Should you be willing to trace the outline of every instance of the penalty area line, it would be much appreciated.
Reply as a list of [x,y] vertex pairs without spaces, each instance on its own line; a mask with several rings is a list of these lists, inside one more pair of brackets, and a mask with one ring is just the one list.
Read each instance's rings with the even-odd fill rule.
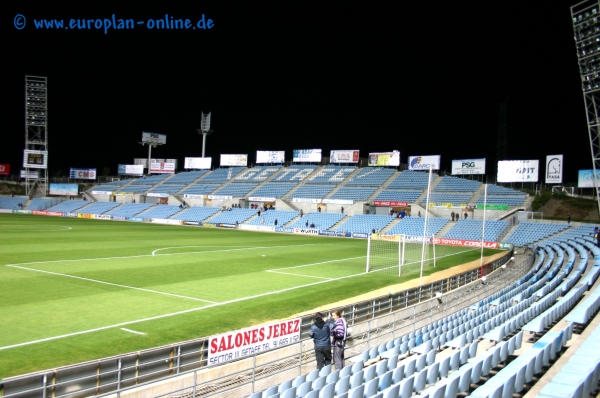
[[140,335],[144,335],[147,333],[140,332],[125,328],[120,328],[121,330],[131,333]]

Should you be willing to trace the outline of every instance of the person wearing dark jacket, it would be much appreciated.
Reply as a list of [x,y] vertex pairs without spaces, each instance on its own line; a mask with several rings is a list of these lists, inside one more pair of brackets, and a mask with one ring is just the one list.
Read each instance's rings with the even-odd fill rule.
[[310,327],[309,336],[313,339],[316,359],[317,363],[317,369],[322,369],[323,367],[331,364],[332,357],[330,337],[332,326],[330,322],[325,322],[323,318],[323,314],[319,312],[320,313],[315,314],[314,324]]

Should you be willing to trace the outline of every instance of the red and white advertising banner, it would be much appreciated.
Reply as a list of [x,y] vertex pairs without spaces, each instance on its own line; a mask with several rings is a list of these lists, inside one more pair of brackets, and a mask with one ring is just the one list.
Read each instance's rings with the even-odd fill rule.
[[359,150],[330,150],[330,163],[358,163],[359,159]]
[[301,318],[257,326],[210,337],[209,341],[208,360],[209,366],[243,358],[272,349],[293,344],[300,340],[300,332]]
[[168,174],[174,174],[175,172],[175,163],[151,163],[150,169],[149,173]]
[[63,212],[44,211],[32,211],[31,215],[32,214],[36,215],[53,216],[62,216],[63,214]]
[[0,164],[0,175],[10,175],[10,164]]
[[389,206],[406,207],[408,206],[408,202],[390,201],[379,200],[375,200],[374,202],[374,206],[379,206],[384,207]]
[[[448,239],[442,238],[433,238],[433,242],[436,244],[455,246],[474,247],[482,247],[482,242],[479,240],[475,241],[475,240]],[[499,247],[499,242],[491,242],[483,241],[483,248],[498,249]]]

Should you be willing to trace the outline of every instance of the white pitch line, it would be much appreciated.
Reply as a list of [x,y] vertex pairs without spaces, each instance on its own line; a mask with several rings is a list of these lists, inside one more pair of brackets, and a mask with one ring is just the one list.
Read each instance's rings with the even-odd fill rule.
[[358,259],[362,258],[366,258],[366,256],[361,256],[357,257],[347,258],[342,259],[330,260],[326,261],[307,264],[296,266],[285,267],[281,268],[277,268],[269,270],[266,271],[270,271],[285,270],[296,268],[301,268],[306,267],[331,263]]
[[294,247],[311,246],[317,244],[304,244],[300,245],[291,245],[273,246],[255,247],[257,246],[243,247],[239,247],[234,249],[214,250],[195,252],[172,253],[162,254],[154,254],[161,250],[176,249],[180,248],[199,247],[208,247],[206,246],[187,246],[169,247],[157,249],[152,252],[152,256],[158,255],[162,256],[163,255],[190,254],[205,253],[214,253],[223,252],[238,251],[249,250],[264,249],[281,248]]
[[144,335],[147,333],[139,332],[129,329],[125,328],[120,328],[121,330],[132,333],[140,335]]
[[281,274],[295,276],[313,278],[324,279],[329,280],[333,280],[333,278],[329,278],[316,276],[307,275],[299,274],[288,273],[284,272],[269,270],[265,271],[268,272]]
[[337,278],[333,280],[319,281],[306,284],[250,296],[243,297],[227,301],[194,308],[166,314],[130,321],[120,323],[72,333],[45,338],[37,340],[0,347],[0,351],[14,348],[36,344],[84,334],[88,334],[94,332],[121,327],[148,321],[152,321],[165,318],[203,310],[216,307],[268,296],[282,293],[306,287],[327,283],[334,281],[365,275],[367,273],[360,273]]
[[113,286],[129,289],[138,290],[146,292],[181,298],[205,302],[213,304],[218,303],[213,301],[187,296],[159,291],[155,290],[125,285],[108,282],[94,279],[76,276],[72,275],[49,271],[41,270],[30,268],[14,265],[6,265],[6,266],[25,270],[34,272],[38,272],[42,273],[71,278],[97,283]]

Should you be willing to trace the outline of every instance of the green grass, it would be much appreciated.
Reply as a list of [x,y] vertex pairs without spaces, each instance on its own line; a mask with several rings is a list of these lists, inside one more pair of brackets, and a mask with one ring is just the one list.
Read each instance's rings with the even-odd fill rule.
[[[400,278],[380,272],[364,274],[367,241],[363,240],[265,233],[80,219],[9,214],[0,214],[0,320],[0,378],[81,362],[210,335],[292,315],[321,305],[351,297],[415,277],[413,271]],[[478,258],[480,251],[470,251],[426,269],[424,275]],[[133,334],[120,328],[132,329],[145,335]]]

